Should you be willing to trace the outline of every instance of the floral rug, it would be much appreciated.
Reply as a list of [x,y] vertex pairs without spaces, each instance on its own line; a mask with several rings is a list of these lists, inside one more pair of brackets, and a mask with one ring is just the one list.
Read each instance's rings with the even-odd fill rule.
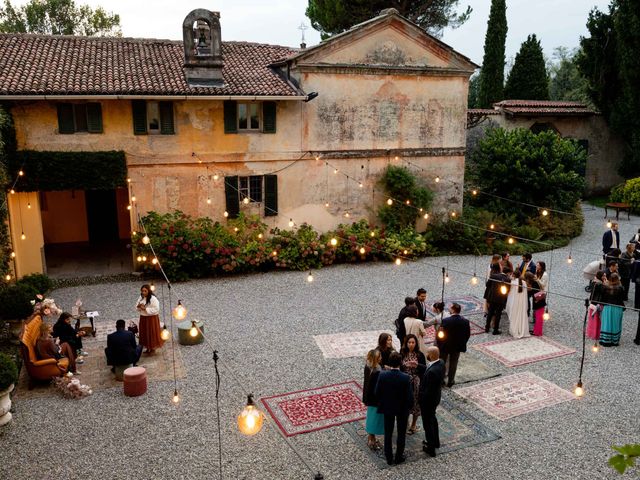
[[324,358],[339,358],[360,357],[365,358],[369,350],[376,348],[378,344],[378,338],[381,333],[388,333],[392,335],[394,348],[399,352],[400,346],[398,339],[393,331],[389,330],[376,330],[372,331],[346,332],[336,334],[320,335],[312,336],[323,354]]
[[292,436],[328,428],[357,420],[365,419],[366,407],[362,402],[362,388],[354,380],[343,383],[267,397],[262,397],[261,401],[282,432],[287,436]]
[[[441,448],[437,450],[438,455],[497,440],[500,436],[463,410],[443,392],[443,396],[437,411]],[[367,445],[367,437],[364,420],[345,424],[343,427],[357,446],[381,469],[390,468],[387,464],[382,449],[375,451],[370,450]],[[419,420],[420,431],[413,435],[407,435],[406,440],[405,453],[407,457],[406,462],[430,459],[422,450],[422,442],[425,438],[421,420]],[[395,449],[397,432],[394,431],[394,451]],[[384,438],[378,437],[381,442]]]
[[573,393],[562,389],[556,385],[530,372],[523,372],[502,377],[471,386],[456,389],[455,393],[477,405],[481,409],[493,417],[504,420],[574,399]]
[[507,366],[512,367],[550,359],[575,353],[576,349],[572,349],[545,337],[536,337],[532,336],[527,338],[517,339],[510,337],[503,338],[489,342],[472,345],[474,348],[494,358]]
[[[484,299],[481,299],[474,296],[456,296],[458,297],[445,298],[445,312],[447,312],[452,303],[458,303],[461,307],[461,315],[464,316],[475,315],[484,313]],[[432,317],[436,316],[434,312],[428,309],[427,314]],[[430,305],[439,300],[440,299],[435,299],[429,301]]]

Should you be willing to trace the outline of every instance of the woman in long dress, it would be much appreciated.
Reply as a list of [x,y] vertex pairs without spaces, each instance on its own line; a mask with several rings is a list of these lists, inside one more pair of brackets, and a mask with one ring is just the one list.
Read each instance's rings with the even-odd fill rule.
[[509,332],[514,338],[521,338],[530,336],[527,312],[528,300],[526,283],[519,277],[511,280],[511,286],[507,302],[507,311],[510,323]]
[[425,343],[424,338],[426,335],[426,330],[423,323],[420,319],[416,318],[418,315],[417,307],[415,305],[407,307],[407,317],[404,319],[407,337],[410,334],[415,335],[418,340],[420,351],[426,356],[428,347]]
[[155,350],[163,345],[163,341],[161,337],[161,333],[159,315],[159,302],[157,298],[153,293],[149,285],[146,284],[141,287],[141,292],[136,308],[140,316],[139,325],[139,343],[146,348],[146,353],[153,354]]
[[608,285],[604,288],[601,300],[604,305],[601,316],[601,330],[599,343],[603,346],[618,346],[620,339],[622,328],[622,320],[624,308],[624,289],[621,284],[619,275],[616,273],[612,273]]
[[541,283],[534,274],[530,272],[525,272],[525,280],[527,284],[528,291],[528,295],[531,299],[534,320],[533,333],[534,336],[543,336],[543,331],[544,320],[543,316],[546,305],[546,293],[543,288]]
[[413,402],[409,412],[412,416],[412,421],[407,433],[411,435],[418,432],[417,421],[421,414],[419,402],[418,398],[420,386],[420,374],[419,365],[426,365],[426,360],[424,354],[420,351],[418,338],[412,334],[408,334],[405,338],[404,344],[401,350],[402,360],[400,369],[409,375],[413,390]]
[[381,367],[380,363],[382,358],[379,350],[375,349],[368,352],[364,369],[363,396],[363,403],[367,406],[365,428],[368,435],[367,443],[370,449],[374,450],[378,450],[381,446],[380,442],[376,439],[376,435],[384,435],[384,414],[378,412],[378,400],[374,393]]
[[591,283],[591,296],[587,322],[586,336],[591,339],[598,341],[600,337],[601,323],[601,316],[602,308],[601,301],[606,279],[603,270],[599,270],[595,276]]

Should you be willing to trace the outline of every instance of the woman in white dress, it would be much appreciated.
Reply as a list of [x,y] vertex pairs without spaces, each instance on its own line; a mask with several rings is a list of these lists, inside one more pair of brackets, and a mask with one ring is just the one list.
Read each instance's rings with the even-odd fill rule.
[[507,301],[507,312],[510,324],[509,329],[509,333],[515,338],[522,338],[530,336],[529,329],[529,323],[527,313],[528,299],[527,290],[527,286],[521,277],[512,280],[509,295]]

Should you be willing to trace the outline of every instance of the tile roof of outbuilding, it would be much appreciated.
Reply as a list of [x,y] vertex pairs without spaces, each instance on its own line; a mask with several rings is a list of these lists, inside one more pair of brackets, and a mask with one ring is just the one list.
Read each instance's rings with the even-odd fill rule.
[[0,34],[0,96],[37,95],[89,95],[210,96],[293,96],[302,95],[301,91],[276,72],[270,65],[276,61],[294,54],[297,50],[289,47],[243,42],[223,42],[222,49],[224,64],[223,71],[224,85],[220,87],[189,87],[183,73],[184,53],[182,41],[102,37],[58,36],[25,34]]
[[598,113],[585,104],[580,102],[566,101],[525,100],[524,100],[504,100],[493,105],[499,111],[503,111],[508,114],[515,115],[538,116],[544,115],[553,116],[573,116],[571,115],[583,116],[594,115]]

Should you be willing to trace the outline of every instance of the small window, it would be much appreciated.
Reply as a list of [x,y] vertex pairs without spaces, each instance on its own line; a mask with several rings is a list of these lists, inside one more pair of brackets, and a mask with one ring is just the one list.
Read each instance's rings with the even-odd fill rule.
[[263,195],[263,176],[242,176],[238,178],[238,190],[240,201],[242,201],[246,198],[249,198],[250,203],[261,203]]
[[101,103],[61,103],[57,104],[58,124],[58,133],[63,134],[68,134],[85,132],[92,133],[102,133],[103,129],[102,124],[102,120]]
[[237,114],[238,122],[237,130],[255,130],[259,131],[261,127],[260,120],[260,111],[258,103],[251,103],[237,102],[238,110]]
[[160,112],[159,103],[155,101],[148,101],[147,104],[147,126],[149,134],[160,134]]
[[155,134],[168,135],[175,133],[173,107],[173,102],[167,101],[156,101],[132,100],[133,128],[135,135]]

